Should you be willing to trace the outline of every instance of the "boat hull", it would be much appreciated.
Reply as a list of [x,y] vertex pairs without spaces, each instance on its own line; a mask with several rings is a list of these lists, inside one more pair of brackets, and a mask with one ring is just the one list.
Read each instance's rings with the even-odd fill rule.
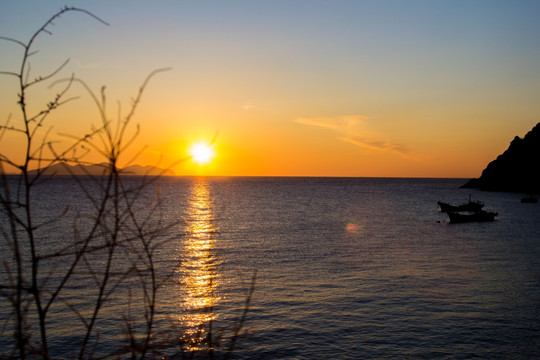
[[438,204],[441,210],[441,212],[457,212],[472,211],[470,212],[480,211],[484,205],[483,203],[478,201],[474,202],[471,201],[467,203],[460,205],[455,206],[450,204],[439,201],[437,204]]
[[475,222],[479,222],[494,221],[498,213],[495,212],[477,211],[469,213],[455,212],[448,212],[449,220],[450,218],[450,223],[458,223]]

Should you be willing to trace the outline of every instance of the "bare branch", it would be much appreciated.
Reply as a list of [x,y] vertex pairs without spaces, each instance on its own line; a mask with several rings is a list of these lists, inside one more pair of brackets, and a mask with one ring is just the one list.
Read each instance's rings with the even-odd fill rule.
[[21,77],[20,76],[18,73],[6,71],[0,71],[0,74],[5,75],[9,75],[17,77]]
[[[132,122],[145,90],[153,76],[168,69],[156,69],[146,77],[125,113],[119,101],[112,117],[108,113],[105,87],[94,93],[86,83],[74,76],[54,81],[67,66],[69,59],[46,75],[30,80],[32,47],[40,33],[51,34],[50,28],[61,15],[69,11],[81,12],[107,24],[86,10],[66,6],[54,15],[37,30],[26,44],[9,38],[0,38],[24,47],[24,52],[19,73],[4,70],[0,74],[19,77],[19,106],[22,113],[21,128],[12,125],[9,118],[0,128],[0,138],[8,132],[24,135],[24,160],[17,164],[5,154],[0,154],[0,171],[5,166],[13,166],[21,171],[21,175],[8,181],[2,170],[0,176],[0,210],[9,216],[0,226],[0,234],[8,244],[7,270],[11,277],[0,284],[0,295],[5,295],[13,309],[9,322],[15,333],[13,357],[22,359],[33,355],[50,358],[57,354],[49,354],[47,327],[52,316],[51,309],[75,314],[85,328],[81,348],[73,350],[79,353],[79,358],[90,358],[98,354],[100,323],[103,311],[115,292],[133,288],[140,297],[141,310],[133,317],[124,317],[131,342],[129,352],[133,357],[148,358],[159,356],[161,349],[150,347],[167,343],[155,339],[154,334],[164,334],[154,329],[158,290],[176,273],[181,260],[169,262],[171,268],[162,269],[156,255],[169,243],[173,233],[176,239],[186,235],[178,232],[177,227],[183,220],[167,220],[159,192],[152,199],[147,188],[157,181],[155,177],[142,178],[140,182],[126,181],[117,166],[120,156],[125,156],[140,132],[140,127]],[[46,123],[53,111],[75,98],[66,96],[74,83],[81,84],[91,98],[98,111],[97,126],[91,125],[89,132],[82,137],[59,133],[73,141],[61,146],[51,138],[53,127]],[[71,207],[60,207],[41,219],[33,212],[39,185],[50,179],[50,166],[66,161],[66,167],[83,195],[84,207],[78,210]],[[31,116],[27,114],[27,87],[52,79],[52,87],[63,82],[61,89],[44,108]],[[94,176],[84,167],[86,177],[76,177],[71,164],[91,164],[80,157],[90,152],[103,156],[107,162],[101,175]],[[70,285],[82,279],[93,283],[94,299],[80,304],[69,300]],[[255,274],[243,310],[235,327],[225,355],[232,353],[245,322],[255,283]],[[56,231],[55,224],[70,226],[66,218],[72,219],[72,234],[66,237],[64,229]],[[59,241],[49,248],[48,237],[54,237]],[[13,182],[17,184],[13,191],[2,189]],[[210,333],[205,341],[207,346],[212,345],[212,337]],[[136,159],[145,148],[143,147],[128,163]],[[205,324],[197,330],[203,335]],[[30,171],[37,163],[37,171]]]
[[[67,59],[66,61],[55,70],[49,74],[44,76],[41,76],[35,79],[31,82],[29,82],[25,83],[24,87],[29,87],[36,84],[37,83],[45,81],[55,76],[69,63],[70,59]],[[30,71],[28,71],[29,75]]]
[[26,44],[18,40],[12,38],[1,36],[0,35],[0,40],[3,40],[15,43],[23,47],[24,48],[26,48]]

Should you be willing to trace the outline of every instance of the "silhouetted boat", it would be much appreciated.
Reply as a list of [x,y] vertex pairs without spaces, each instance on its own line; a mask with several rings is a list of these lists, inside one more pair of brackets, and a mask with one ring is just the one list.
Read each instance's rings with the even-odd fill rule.
[[521,203],[537,203],[538,199],[538,198],[531,195],[529,197],[525,197],[521,199]]
[[440,206],[441,212],[453,212],[472,211],[470,212],[480,211],[484,205],[484,203],[480,201],[473,201],[471,200],[471,196],[469,194],[469,199],[468,203],[463,204],[455,206],[450,204],[439,201],[436,203]]
[[448,212],[449,220],[450,218],[450,223],[456,223],[475,222],[494,221],[495,216],[499,216],[497,212],[489,212],[482,210],[471,212],[466,213],[458,212]]

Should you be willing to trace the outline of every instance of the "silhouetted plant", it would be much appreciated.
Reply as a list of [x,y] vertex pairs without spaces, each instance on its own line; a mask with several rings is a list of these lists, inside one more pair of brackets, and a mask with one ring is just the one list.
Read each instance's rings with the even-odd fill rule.
[[[113,122],[107,112],[105,88],[97,95],[81,80],[74,76],[61,80],[53,80],[66,65],[67,61],[51,73],[31,80],[29,63],[37,37],[47,31],[52,22],[67,12],[80,12],[106,24],[103,20],[83,9],[66,7],[54,15],[25,43],[4,36],[0,39],[20,45],[24,50],[19,72],[1,71],[0,74],[14,77],[18,80],[20,121],[12,124],[10,116],[0,128],[0,139],[8,133],[23,136],[25,153],[20,161],[0,152],[0,210],[3,214],[0,220],[0,235],[4,241],[3,270],[0,282],[0,294],[12,311],[3,321],[0,338],[4,345],[0,355],[5,358],[52,358],[55,354],[51,353],[49,327],[59,309],[67,310],[79,323],[74,329],[80,342],[71,356],[81,359],[108,356],[138,358],[196,356],[182,342],[181,334],[171,334],[169,327],[156,327],[156,308],[158,304],[158,292],[166,282],[171,280],[179,260],[173,259],[159,266],[156,262],[156,255],[171,238],[180,236],[173,231],[180,222],[167,219],[163,212],[163,198],[151,186],[159,177],[149,176],[126,180],[118,166],[119,161],[138,134],[138,128],[130,135],[132,118],[151,77],[166,69],[155,70],[144,81],[125,116],[119,113]],[[90,152],[97,153],[105,159],[101,176],[72,177],[85,199],[83,208],[74,210],[67,207],[43,220],[36,216],[36,193],[50,178],[49,168],[59,163],[87,163],[84,159]],[[47,121],[52,113],[74,98],[67,98],[68,91],[76,84],[81,85],[93,100],[101,122],[82,137],[71,137],[71,143],[63,148],[50,139],[50,128]],[[212,329],[212,321],[200,326],[208,326],[204,340],[205,352],[211,359],[215,356],[214,349],[220,347],[222,358],[230,358],[245,322],[255,283],[253,278],[243,312],[228,338]],[[116,350],[106,354],[98,350],[104,326],[99,324],[112,305],[121,306],[124,318],[125,345],[118,345]],[[34,115],[29,113],[28,89],[47,82],[62,88],[45,107]],[[59,229],[59,223],[68,221],[67,214],[72,214],[72,233],[68,239]],[[81,300],[77,289],[82,283],[87,292]],[[6,166],[18,170],[18,175],[6,175]],[[55,237],[63,240],[51,245],[50,239]],[[126,297],[116,298],[118,292],[127,292]],[[6,339],[11,333],[13,340]]]

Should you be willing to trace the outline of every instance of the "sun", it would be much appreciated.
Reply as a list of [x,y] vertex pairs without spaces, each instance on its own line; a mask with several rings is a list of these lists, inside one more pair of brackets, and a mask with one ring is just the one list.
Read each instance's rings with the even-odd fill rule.
[[194,162],[202,166],[211,162],[215,155],[215,153],[212,145],[204,142],[200,142],[195,144],[194,144],[189,148],[188,152]]

